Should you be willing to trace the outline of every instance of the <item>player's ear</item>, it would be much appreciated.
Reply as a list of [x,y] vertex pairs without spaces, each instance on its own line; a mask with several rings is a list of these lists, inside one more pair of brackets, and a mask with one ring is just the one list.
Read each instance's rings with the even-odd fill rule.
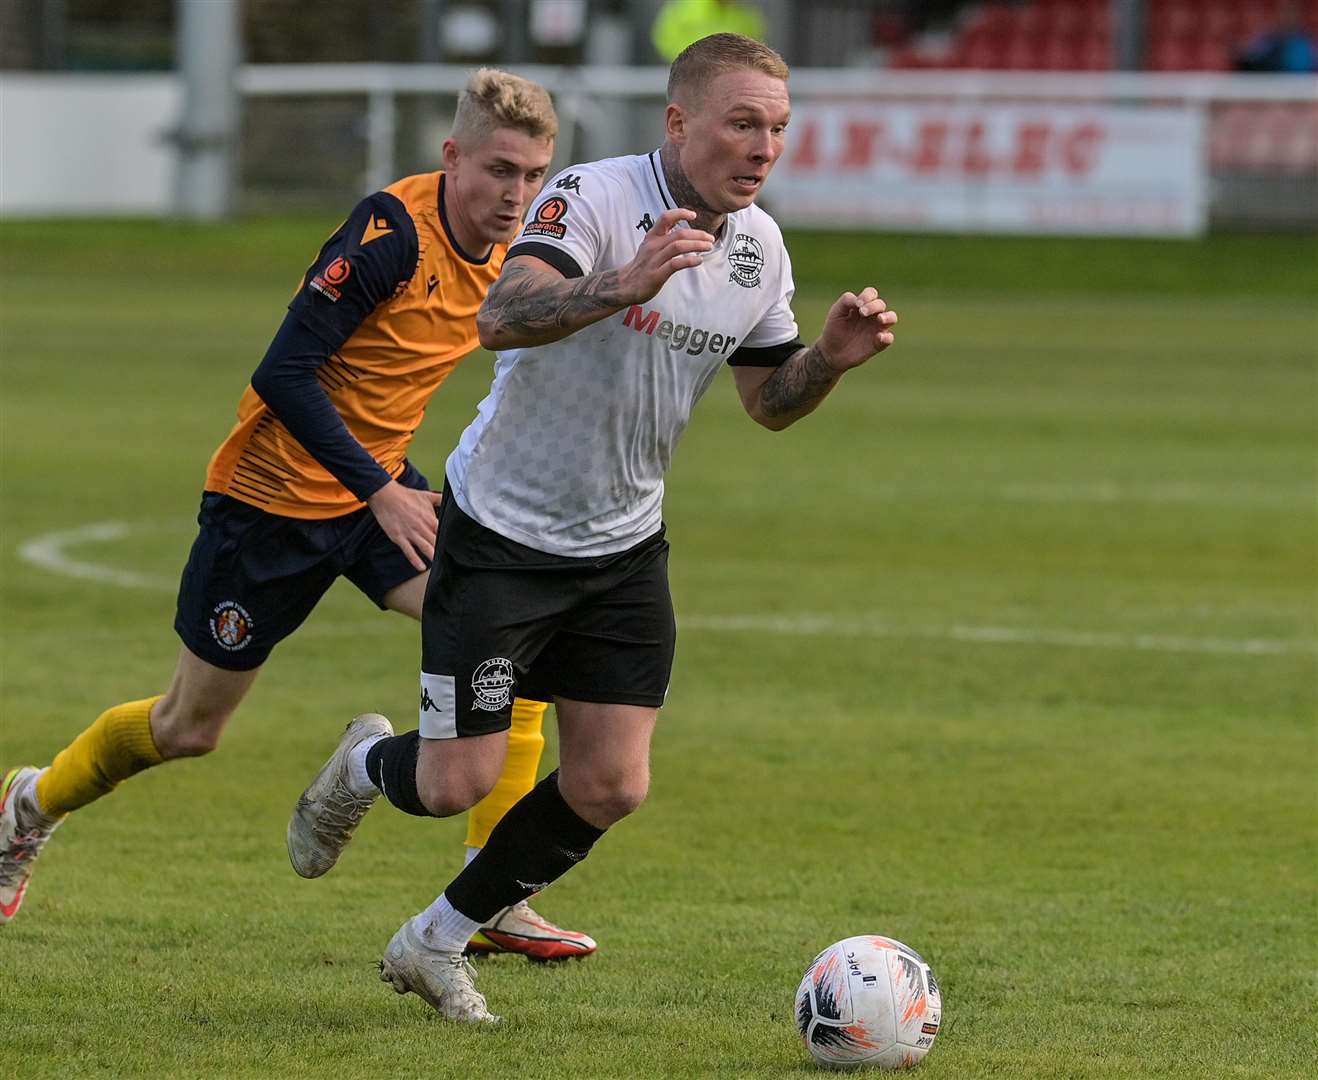
[[461,152],[457,142],[452,138],[447,138],[443,143],[441,149],[442,162],[446,171],[453,171],[457,166],[461,157]]
[[669,103],[666,108],[665,121],[667,138],[676,145],[685,143],[687,118],[686,111],[682,105],[675,103]]

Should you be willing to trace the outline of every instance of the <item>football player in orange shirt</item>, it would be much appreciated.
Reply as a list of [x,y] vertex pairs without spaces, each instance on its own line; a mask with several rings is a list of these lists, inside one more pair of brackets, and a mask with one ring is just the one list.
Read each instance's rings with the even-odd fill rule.
[[[472,77],[459,103],[451,135],[442,146],[444,170],[405,178],[361,201],[308,268],[276,336],[239,403],[237,424],[210,461],[199,516],[200,531],[182,576],[175,627],[184,645],[166,693],[111,707],[42,768],[11,768],[0,786],[0,924],[12,920],[23,900],[37,855],[63,817],[112,791],[118,782],[166,760],[210,753],[275,645],[298,627],[337,578],[344,575],[381,608],[419,618],[436,539],[436,508],[441,499],[405,455],[429,399],[460,359],[478,346],[475,316],[527,208],[544,183],[558,127],[552,104],[543,88],[505,72],[485,68]],[[468,858],[483,845],[498,818],[533,787],[543,746],[543,702],[518,701],[500,783],[469,815]],[[513,951],[546,960],[588,954],[597,948],[590,937],[554,926],[523,903],[500,911],[471,941],[472,951]],[[319,857],[315,834],[296,844],[290,834],[289,856],[302,876],[317,877],[333,864]],[[329,824],[339,848],[367,806]],[[370,714],[353,722],[370,734],[391,733],[386,718]]]

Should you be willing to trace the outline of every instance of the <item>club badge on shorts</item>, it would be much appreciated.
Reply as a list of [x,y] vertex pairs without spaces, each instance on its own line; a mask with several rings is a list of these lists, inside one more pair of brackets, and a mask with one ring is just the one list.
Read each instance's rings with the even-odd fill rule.
[[215,606],[209,624],[213,638],[220,646],[228,651],[236,652],[246,647],[250,643],[255,622],[243,606],[234,601],[223,601]]
[[511,661],[502,657],[494,657],[482,662],[475,670],[472,677],[472,688],[474,695],[473,707],[485,711],[496,712],[507,706],[511,699],[514,682],[513,667]]

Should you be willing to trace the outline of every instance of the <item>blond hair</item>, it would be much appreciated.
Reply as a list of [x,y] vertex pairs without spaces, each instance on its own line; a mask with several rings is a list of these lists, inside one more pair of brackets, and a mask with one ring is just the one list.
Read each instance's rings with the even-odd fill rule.
[[716,33],[700,39],[687,46],[674,60],[670,68],[667,90],[668,100],[672,104],[680,92],[688,101],[697,99],[714,78],[728,71],[748,69],[758,71],[785,81],[789,78],[789,68],[779,53],[755,39],[737,33]]
[[504,71],[491,68],[480,68],[469,80],[458,102],[451,135],[460,144],[473,145],[483,142],[495,129],[508,128],[520,131],[532,137],[547,140],[555,137],[558,130],[558,120],[548,92],[536,83]]

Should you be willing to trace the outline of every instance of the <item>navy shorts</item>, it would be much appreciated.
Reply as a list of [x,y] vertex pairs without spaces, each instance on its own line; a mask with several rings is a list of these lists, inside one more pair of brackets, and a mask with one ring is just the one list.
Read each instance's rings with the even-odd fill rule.
[[598,558],[567,558],[539,552],[499,535],[467,516],[450,496],[441,507],[438,551],[423,605],[420,734],[427,738],[455,738],[507,730],[513,697],[550,702],[556,696],[590,702],[660,707],[665,699],[674,657],[676,628],[667,575],[669,546],[662,530],[622,553]]
[[[386,535],[368,508],[330,519],[299,519],[272,514],[224,494],[205,492],[198,516],[199,531],[180,582],[175,628],[187,649],[208,663],[229,670],[248,670],[261,666],[278,643],[298,628],[337,578],[344,576],[383,610],[385,594],[419,573]],[[398,482],[415,489],[428,490],[427,479],[408,462]]]

